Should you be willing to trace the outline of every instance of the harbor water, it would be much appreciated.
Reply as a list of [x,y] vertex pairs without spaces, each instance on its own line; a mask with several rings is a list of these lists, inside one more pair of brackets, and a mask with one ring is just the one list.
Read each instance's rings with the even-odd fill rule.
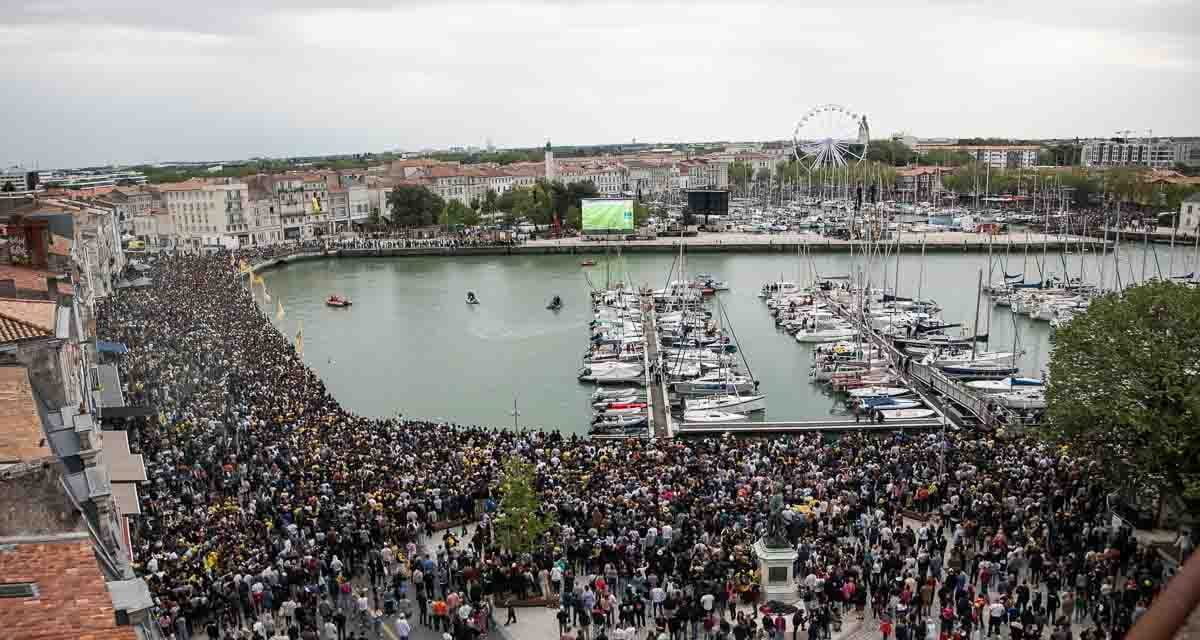
[[[304,358],[320,375],[331,392],[347,409],[370,416],[397,415],[483,425],[555,429],[584,435],[591,415],[588,400],[593,387],[575,380],[589,338],[590,288],[623,279],[638,286],[663,287],[678,256],[666,253],[597,257],[595,267],[580,267],[580,256],[438,257],[329,259],[299,262],[263,273],[272,302],[255,292],[265,312],[274,319],[277,301],[283,305],[286,317],[274,323],[290,337],[303,327]],[[821,276],[866,274],[869,265],[862,257],[844,254],[786,255],[699,254],[685,258],[688,274],[707,273],[728,282],[730,289],[719,294],[728,322],[767,401],[766,421],[812,420],[847,412],[840,401],[809,379],[811,347],[778,330],[758,294],[762,283],[773,280],[810,281],[814,272]],[[986,285],[989,269],[988,255],[932,253],[925,256],[902,254],[899,261],[899,296],[933,298],[943,307],[943,320],[972,325],[980,268]],[[980,304],[979,333],[989,332],[991,350],[1020,350],[1022,375],[1040,376],[1051,354],[1050,325],[992,306],[985,294]],[[1099,283],[1100,265],[1096,253],[1049,254],[1043,272],[1078,277],[1082,265],[1085,282]],[[1166,272],[1172,262],[1176,275],[1192,271],[1192,248],[1176,246],[1173,261],[1166,246],[1153,246],[1145,261],[1147,277]],[[998,251],[992,261],[993,281],[1000,281],[1002,270],[1038,281],[1040,255],[1010,254],[1006,261]],[[1121,281],[1125,284],[1142,276],[1142,247],[1129,244],[1122,246]],[[895,256],[872,260],[869,267],[875,287],[881,283],[886,263],[887,288],[896,286]],[[331,294],[344,295],[354,302],[349,308],[327,307],[324,300]],[[545,307],[552,296],[561,295],[564,307],[555,313]],[[1105,281],[1114,282],[1112,253],[1104,261]],[[480,305],[464,304],[467,291],[478,294]]]

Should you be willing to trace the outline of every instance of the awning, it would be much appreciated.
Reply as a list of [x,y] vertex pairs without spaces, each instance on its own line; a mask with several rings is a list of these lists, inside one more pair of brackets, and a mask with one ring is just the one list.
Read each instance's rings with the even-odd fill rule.
[[152,280],[147,277],[140,277],[132,281],[124,280],[118,283],[116,287],[120,289],[129,288],[147,287],[152,285]]
[[124,516],[141,514],[137,483],[113,482],[111,486],[111,493],[119,513]]
[[106,430],[101,432],[104,462],[108,465],[110,479],[115,483],[132,482],[143,482],[147,480],[147,476],[142,454],[132,454],[129,448],[128,435],[125,431],[115,430]]
[[98,397],[97,399],[103,415],[103,409],[125,406],[122,388],[117,368],[110,364],[103,364],[96,367],[96,374],[99,385]]
[[117,342],[102,340],[97,340],[96,345],[97,351],[103,353],[123,354],[127,353],[129,349],[125,344]]

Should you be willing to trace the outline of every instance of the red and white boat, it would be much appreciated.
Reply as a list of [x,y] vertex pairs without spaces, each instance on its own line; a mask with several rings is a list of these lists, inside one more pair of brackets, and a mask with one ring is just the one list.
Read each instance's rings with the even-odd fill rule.
[[326,306],[337,307],[347,307],[352,305],[352,303],[349,299],[336,295],[330,295],[326,301]]

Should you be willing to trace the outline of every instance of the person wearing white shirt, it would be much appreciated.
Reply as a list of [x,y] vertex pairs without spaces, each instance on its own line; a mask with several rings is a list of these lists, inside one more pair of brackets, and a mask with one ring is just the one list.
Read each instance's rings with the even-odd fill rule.
[[399,640],[408,640],[412,629],[406,618],[405,614],[401,614],[395,624],[396,635],[398,636]]

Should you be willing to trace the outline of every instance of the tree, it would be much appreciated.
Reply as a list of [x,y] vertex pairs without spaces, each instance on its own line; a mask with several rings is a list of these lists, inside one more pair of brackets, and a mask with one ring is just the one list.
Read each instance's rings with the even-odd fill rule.
[[653,215],[657,215],[658,211],[654,210],[638,201],[635,201],[633,206],[634,220],[635,228],[639,228],[645,225],[647,219]]
[[1047,390],[1048,419],[1041,428],[1046,436],[1082,454],[1103,452],[1100,471],[1131,495],[1200,499],[1200,400],[1200,294],[1200,290],[1170,282],[1151,282],[1092,300],[1088,310],[1057,331]]
[[457,200],[452,200],[445,206],[440,223],[447,226],[454,225],[461,225],[472,226],[478,224],[479,218],[477,211],[465,205],[461,202]]
[[753,175],[753,167],[748,163],[736,160],[729,165],[728,171],[729,181],[739,188],[745,188],[750,181]]
[[761,167],[757,172],[755,176],[756,182],[765,183],[769,181],[771,177],[771,173],[770,169],[766,167]]
[[485,194],[482,206],[483,213],[490,214],[495,212],[498,198],[498,196],[495,190],[489,188]]
[[496,538],[501,547],[516,554],[532,552],[535,543],[543,534],[554,526],[553,514],[542,509],[541,500],[535,489],[536,472],[533,466],[516,456],[511,456],[505,461],[503,474],[499,490],[501,499],[495,525]]
[[971,164],[975,162],[975,157],[969,153],[958,151],[951,151],[939,149],[935,149],[927,152],[921,155],[921,164],[937,165],[945,167],[950,166],[961,166]]
[[868,146],[866,159],[893,166],[902,166],[910,164],[916,160],[917,154],[900,140],[886,139],[882,140],[872,140]]
[[582,215],[580,206],[574,205],[568,208],[564,221],[566,225],[577,230],[582,230]]
[[389,208],[391,212],[390,218],[394,225],[406,227],[428,226],[436,223],[438,215],[446,208],[443,199],[423,186],[401,185],[393,188],[387,199]]

